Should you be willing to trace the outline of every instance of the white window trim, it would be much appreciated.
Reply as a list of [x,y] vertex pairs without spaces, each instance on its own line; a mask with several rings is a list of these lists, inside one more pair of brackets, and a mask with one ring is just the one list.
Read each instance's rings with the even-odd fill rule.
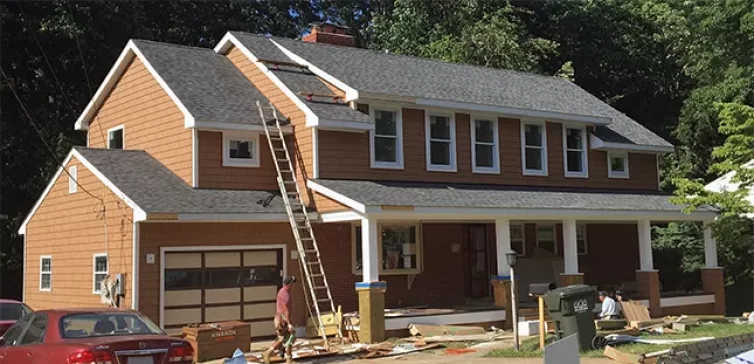
[[[587,133],[586,127],[584,125],[562,124],[563,153],[564,171],[565,178],[588,178],[588,156]],[[583,170],[579,172],[572,172],[568,171],[568,160],[567,133],[568,128],[569,129],[581,130],[582,135],[581,142],[581,159]],[[573,149],[572,149],[574,151],[578,151]]]
[[[52,287],[52,258],[49,254],[44,256],[40,256],[40,260],[39,273],[40,271],[39,280],[39,291],[44,292],[50,292]],[[43,288],[42,285],[42,278],[43,274],[49,274],[50,278],[50,286],[47,288]],[[49,271],[45,272],[46,271],[42,271],[43,264],[42,263],[44,259],[49,259],[50,263],[50,267]]]
[[[519,253],[518,256],[525,256],[527,252],[525,224],[523,223],[511,223],[510,226],[511,230],[514,227],[520,227],[521,229],[522,248],[522,252]],[[512,233],[511,236],[511,244],[513,240],[512,237]]]
[[[392,222],[386,221],[377,223],[378,235],[378,263],[379,267],[378,272],[381,275],[412,275],[421,273],[423,270],[423,251],[422,236],[423,238],[422,224],[418,222],[415,223],[403,221]],[[382,240],[382,228],[386,226],[404,226],[416,228],[416,245],[417,267],[409,269],[384,269],[382,263],[383,259]],[[357,257],[356,236],[356,231],[361,229],[361,223],[353,223],[351,233],[351,245],[352,257],[351,261],[352,273],[355,275],[362,275],[362,270],[356,268]]]
[[72,194],[77,192],[77,186],[78,188],[77,181],[77,166],[69,166],[68,169],[69,176],[68,177],[68,190],[69,194]]
[[[486,117],[483,115],[471,115],[470,122],[471,143],[472,161],[472,173],[491,174],[500,174],[500,157],[499,129],[498,127],[499,121],[497,117]],[[476,166],[476,146],[477,142],[476,137],[476,128],[475,126],[476,120],[492,121],[493,143],[493,167],[480,167]],[[486,141],[483,145],[489,145]]]
[[125,128],[123,124],[116,126],[107,130],[107,136],[106,134],[107,140],[105,141],[108,149],[110,149],[110,136],[111,132],[117,131],[120,130],[122,131],[122,149],[126,149],[126,145],[125,140],[126,142],[125,133]]
[[[105,275],[109,274],[109,259],[107,253],[99,253],[97,254],[93,254],[92,260],[93,264],[92,271],[92,289],[93,287],[92,293],[97,295],[101,294],[101,290],[97,289],[96,282],[96,275],[99,274],[105,274]],[[107,261],[107,269],[103,272],[98,272],[96,269],[96,259],[100,257],[105,257]]]
[[[619,178],[624,179],[629,178],[630,174],[629,173],[629,159],[628,152],[624,151],[619,151],[607,150],[607,156],[608,178]],[[617,157],[624,158],[625,162],[625,171],[613,171],[612,168],[611,160],[613,156]],[[659,177],[659,171],[658,174]]]
[[[425,147],[426,167],[427,171],[446,172],[457,172],[456,142],[456,132],[455,115],[451,113],[436,112],[425,110]],[[436,165],[431,163],[431,116],[440,116],[449,118],[450,128],[450,165]]]
[[[402,108],[386,107],[379,105],[370,105],[370,116],[375,124],[375,130],[369,132],[370,154],[371,168],[376,169],[404,169],[403,142]],[[396,121],[396,162],[388,162],[376,161],[375,152],[375,144],[374,140],[376,136],[376,125],[375,110],[395,112]]]
[[[521,120],[520,125],[521,154],[522,170],[522,174],[525,176],[548,176],[548,165],[547,130],[547,126],[545,121],[541,121]],[[542,134],[542,169],[526,169],[526,153],[525,126],[527,125],[537,125],[541,126]]]
[[[223,132],[223,142],[222,151],[223,157],[222,161],[224,167],[235,167],[256,168],[260,166],[260,140],[259,133],[251,133]],[[231,158],[229,157],[230,143],[231,140],[248,140],[253,142],[254,146],[252,151],[254,158],[250,159],[243,159]]]
[[542,227],[547,227],[551,228],[553,232],[554,252],[555,255],[559,254],[558,243],[558,239],[556,225],[552,224],[536,224],[535,229],[535,234],[537,247],[540,248],[540,237],[538,233],[539,228]]

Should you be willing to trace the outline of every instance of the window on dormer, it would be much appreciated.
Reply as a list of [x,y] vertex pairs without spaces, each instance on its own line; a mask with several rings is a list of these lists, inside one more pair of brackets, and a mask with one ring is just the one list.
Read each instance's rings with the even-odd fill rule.
[[402,125],[399,111],[395,110],[384,110],[378,108],[374,110],[375,130],[372,134],[371,143],[371,152],[372,168],[385,168],[398,169],[403,168],[402,143]]
[[223,133],[223,166],[236,167],[259,167],[259,137],[257,133],[249,134],[245,134]]
[[437,171],[456,172],[455,124],[455,119],[449,115],[435,114],[428,113],[426,121],[426,128],[427,137],[426,144],[427,170],[432,171]]
[[626,152],[614,151],[608,151],[608,174],[609,178],[629,178],[629,164],[628,155]]
[[497,121],[481,118],[476,118],[472,120],[472,170],[476,173],[499,173],[498,138],[498,128]]

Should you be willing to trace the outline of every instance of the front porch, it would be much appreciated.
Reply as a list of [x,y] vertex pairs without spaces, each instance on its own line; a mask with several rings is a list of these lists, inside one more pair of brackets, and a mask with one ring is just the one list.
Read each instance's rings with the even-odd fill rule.
[[[449,308],[473,302],[486,302],[491,307],[503,308],[494,313],[503,321],[510,321],[510,269],[502,253],[511,250],[520,253],[515,272],[520,307],[535,306],[535,301],[527,294],[553,283],[559,286],[580,283],[590,284],[600,289],[620,288],[629,291],[629,298],[644,301],[654,316],[684,313],[695,314],[724,314],[724,297],[722,269],[717,266],[716,243],[708,229],[704,234],[706,265],[702,273],[703,287],[689,297],[663,297],[661,293],[660,273],[653,263],[651,240],[651,224],[675,221],[708,221],[715,217],[713,213],[704,211],[691,215],[681,213],[680,208],[667,202],[667,196],[654,194],[612,193],[608,194],[538,191],[531,193],[484,190],[485,196],[479,196],[482,191],[449,189],[423,190],[419,187],[395,187],[387,183],[355,181],[362,184],[353,189],[347,184],[310,186],[314,191],[351,207],[351,211],[320,214],[324,223],[349,222],[354,230],[353,249],[354,273],[362,280],[356,283],[361,316],[369,316],[370,326],[360,326],[362,341],[380,341],[393,321],[402,325],[406,320],[395,320],[382,314],[384,308],[402,307],[406,304],[423,304],[433,308]],[[416,281],[434,281],[424,297],[417,299],[408,292]],[[434,199],[446,204],[443,194],[452,194],[454,199],[470,206],[441,207],[430,205]],[[365,182],[375,189],[370,196],[364,196]],[[446,295],[445,285],[453,286],[452,294]],[[466,312],[453,312],[448,315],[464,315]],[[507,207],[511,200],[519,206]],[[401,297],[414,297],[403,303]],[[391,204],[379,200],[391,198]],[[560,199],[553,203],[548,197]]]

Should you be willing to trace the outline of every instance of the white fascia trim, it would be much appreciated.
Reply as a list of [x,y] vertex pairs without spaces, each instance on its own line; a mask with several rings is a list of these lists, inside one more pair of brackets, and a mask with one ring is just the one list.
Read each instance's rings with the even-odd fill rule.
[[317,125],[311,125],[312,127],[316,127],[321,129],[339,131],[352,132],[356,132],[373,131],[375,127],[373,123],[357,122],[342,121],[330,120],[326,120],[320,119]]
[[312,174],[314,179],[319,178],[319,151],[318,132],[318,128],[311,128],[312,136],[312,170],[313,168]]
[[321,213],[320,216],[320,221],[326,223],[336,222],[357,221],[361,221],[365,216],[356,212],[352,211],[339,211],[341,212]]
[[191,129],[192,137],[192,187],[197,189],[199,178],[199,167],[198,169],[199,160],[198,129]]
[[131,310],[139,310],[139,282],[140,260],[140,234],[139,223],[136,219],[136,215],[134,214],[132,233],[132,271],[130,279],[131,279]]
[[[181,213],[177,215],[177,220],[155,220],[155,222],[163,223],[176,222],[183,222],[187,221],[196,222],[289,222],[288,216],[284,213]],[[315,220],[318,218],[318,214],[314,212],[308,213],[310,220]]]
[[591,149],[596,150],[608,150],[612,149],[617,150],[623,150],[636,152],[653,153],[669,153],[674,151],[674,146],[656,146],[644,145],[621,143],[605,142],[593,134],[590,134],[590,141]]
[[87,106],[77,120],[75,124],[75,130],[88,130],[89,122],[94,115],[105,100],[107,96],[129,64],[134,56],[138,56],[149,72],[166,92],[183,114],[186,127],[194,123],[194,118],[173,91],[151,65],[148,60],[138,48],[132,40],[130,40],[118,58],[108,74]]
[[414,103],[421,105],[446,108],[450,109],[475,111],[487,113],[492,113],[529,118],[540,118],[552,121],[565,121],[601,125],[607,125],[612,123],[612,119],[608,117],[591,116],[570,114],[536,110],[522,109],[481,104],[458,102],[436,99],[416,98]]
[[349,102],[359,99],[359,94],[357,90],[349,86],[345,83],[312,64],[301,57],[292,52],[270,38],[271,42],[276,46],[287,56],[295,62],[308,67],[311,72],[325,80],[346,93],[346,101]]
[[[262,125],[252,124],[229,123],[213,122],[203,122],[194,122],[192,126],[188,129],[193,129],[205,131],[237,131],[264,132],[264,128]],[[284,134],[292,134],[293,128],[289,125],[283,125],[281,128]]]
[[316,114],[292,91],[263,63],[258,61],[260,60],[234,36],[228,31],[215,48],[215,53],[222,53],[228,50],[231,46],[235,46],[277,86],[306,116],[306,126],[316,126],[319,120]]
[[63,168],[69,164],[73,156],[73,148],[66,157],[61,163],[56,172],[50,180],[40,196],[35,203],[31,210],[26,217],[19,228],[18,234],[22,235],[26,235],[26,228],[29,222],[40,206],[43,201],[47,196],[55,183],[63,172]]
[[217,245],[187,247],[183,246],[171,247],[161,247],[159,261],[160,282],[159,291],[159,324],[160,328],[164,329],[165,307],[165,291],[164,287],[165,279],[165,259],[166,253],[175,252],[208,251],[243,250],[262,250],[281,249],[283,257],[282,261],[283,271],[283,276],[286,276],[288,272],[288,249],[286,244],[267,244],[265,245],[233,245],[215,246]]
[[366,213],[366,206],[359,202],[349,198],[311,180],[307,180],[307,187],[314,191],[334,200],[357,211],[361,213]]
[[636,221],[640,220],[663,221],[708,221],[716,216],[715,212],[699,211],[689,214],[683,212],[608,210],[560,209],[526,209],[462,207],[458,208],[446,207],[416,207],[412,210],[401,211],[389,210],[383,210],[377,206],[377,211],[370,209],[369,216],[381,219],[391,219],[404,220],[408,219],[433,220],[493,220],[499,218],[508,218],[512,220],[554,220],[571,219],[595,221]]

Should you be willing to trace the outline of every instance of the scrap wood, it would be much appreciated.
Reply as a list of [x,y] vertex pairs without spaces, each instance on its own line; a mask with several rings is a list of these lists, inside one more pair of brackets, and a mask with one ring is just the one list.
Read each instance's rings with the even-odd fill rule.
[[485,334],[486,332],[483,327],[471,326],[459,326],[437,325],[413,324],[409,324],[409,330],[412,336],[418,336],[420,335],[425,337],[434,336],[462,335]]
[[613,335],[604,336],[608,344],[609,345],[621,343],[633,343],[656,344],[660,345],[665,344],[673,344],[690,343],[711,340],[716,339],[713,337],[691,338],[685,339],[677,339],[673,340],[665,339],[646,339],[641,337],[637,337],[625,335]]
[[661,327],[665,325],[671,325],[663,319],[649,319],[651,320],[637,321],[630,321],[630,327],[647,330],[658,327]]
[[643,357],[640,355],[626,353],[618,350],[613,347],[608,345],[604,348],[603,355],[617,362],[617,363],[626,364],[643,363]]
[[365,354],[357,355],[357,358],[362,359],[369,359],[385,357],[400,355],[405,355],[410,353],[443,347],[444,345],[438,343],[421,347],[417,347],[412,344],[402,344],[396,345],[392,350],[388,351],[370,351]]
[[471,348],[449,348],[444,351],[448,355],[460,355],[477,352],[477,351]]
[[621,303],[621,308],[627,321],[632,322],[636,321],[638,322],[651,320],[648,308],[642,304],[634,301],[625,301]]
[[625,319],[619,319],[617,320],[595,320],[595,325],[598,330],[616,330],[625,328],[628,323]]
[[[466,335],[459,335],[437,336],[424,337],[420,340],[428,344],[432,343],[453,342],[480,342],[493,341],[512,338],[513,336],[503,333],[486,333],[488,334]],[[417,340],[419,339],[413,338],[409,338],[406,340]]]

